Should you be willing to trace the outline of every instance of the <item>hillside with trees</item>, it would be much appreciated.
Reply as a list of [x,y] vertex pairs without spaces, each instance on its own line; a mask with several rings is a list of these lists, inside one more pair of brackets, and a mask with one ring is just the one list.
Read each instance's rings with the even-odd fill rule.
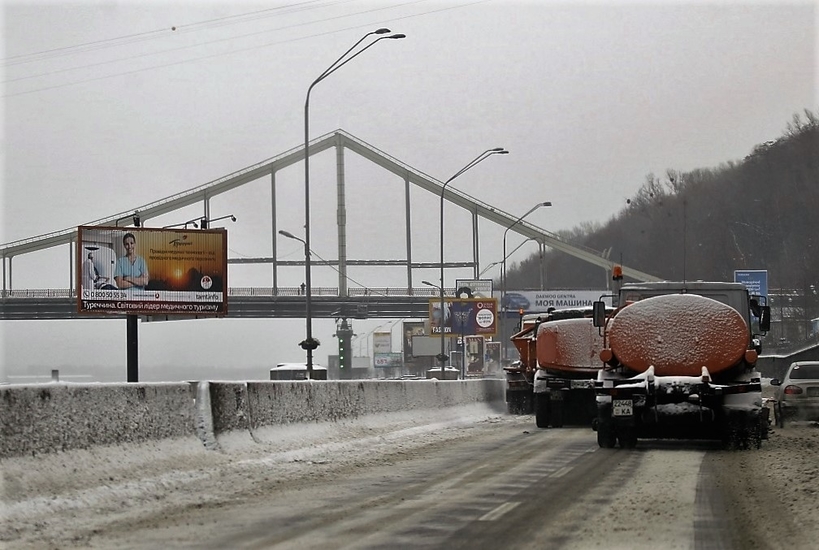
[[[661,177],[649,174],[634,196],[627,200],[620,212],[603,224],[585,224],[557,234],[562,240],[607,253],[611,260],[668,280],[698,280],[732,281],[735,269],[767,269],[770,293],[791,297],[788,307],[798,307],[800,320],[791,336],[783,327],[779,337],[786,341],[811,337],[810,327],[797,326],[819,315],[819,232],[816,221],[819,210],[819,115],[807,110],[789,121],[782,137],[758,145],[744,160],[727,162],[715,168],[681,172],[670,169]],[[535,255],[507,269],[507,288],[538,289],[541,283],[541,268],[545,269],[548,289],[602,288],[606,275],[602,269],[558,251],[548,251],[543,259]],[[774,317],[789,317],[788,312],[773,300]]]

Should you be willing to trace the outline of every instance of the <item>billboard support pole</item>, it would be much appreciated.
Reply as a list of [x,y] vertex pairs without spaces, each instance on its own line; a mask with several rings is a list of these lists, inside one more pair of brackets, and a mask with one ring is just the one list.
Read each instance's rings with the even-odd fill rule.
[[132,383],[138,382],[138,316],[133,314],[126,315],[127,321],[127,382]]

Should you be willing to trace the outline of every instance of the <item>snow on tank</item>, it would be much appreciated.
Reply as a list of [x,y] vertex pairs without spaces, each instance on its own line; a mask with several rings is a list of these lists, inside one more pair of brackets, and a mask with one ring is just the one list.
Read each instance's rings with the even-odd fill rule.
[[552,321],[539,325],[537,339],[537,360],[540,367],[549,370],[556,370],[594,375],[603,365],[599,358],[599,354],[603,347],[603,340],[593,322],[591,318],[579,318]]
[[669,294],[644,299],[622,308],[609,322],[607,329],[608,344],[613,354],[622,365],[635,372],[643,372],[653,365],[656,374],[662,376],[699,376],[704,365],[712,375],[731,368],[738,364],[744,356],[750,340],[749,329],[744,319],[734,308],[712,299],[694,294]]

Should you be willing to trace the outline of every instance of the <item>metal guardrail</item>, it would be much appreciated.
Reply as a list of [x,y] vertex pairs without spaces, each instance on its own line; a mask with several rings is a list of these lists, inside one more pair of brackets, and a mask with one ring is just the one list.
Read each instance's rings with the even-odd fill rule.
[[[379,297],[404,297],[409,296],[434,298],[439,296],[438,290],[430,287],[424,287],[408,289],[400,288],[378,287],[380,288],[349,288],[347,296],[352,297],[364,297],[368,296]],[[0,291],[0,296],[4,299],[42,299],[53,298],[58,299],[77,298],[77,289],[20,289]],[[275,289],[271,287],[235,287],[228,289],[228,297],[251,297],[255,296],[264,297],[280,296],[285,297],[295,297],[304,295],[300,287],[280,287]],[[339,287],[312,287],[311,296],[339,296]],[[454,295],[455,289],[444,289],[447,295]]]

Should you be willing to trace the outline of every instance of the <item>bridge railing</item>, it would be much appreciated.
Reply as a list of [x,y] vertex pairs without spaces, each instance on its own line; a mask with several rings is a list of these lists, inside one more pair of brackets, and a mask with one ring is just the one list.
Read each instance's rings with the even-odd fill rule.
[[[348,288],[347,296],[351,297],[382,296],[386,297],[397,296],[437,297],[439,294],[437,289],[426,287],[408,289],[404,287],[379,287],[377,288]],[[49,298],[62,299],[69,299],[78,297],[76,289],[17,289],[13,290],[0,290],[0,296],[4,299],[45,299]],[[276,289],[272,287],[230,287],[228,291],[228,296],[244,297],[299,296],[305,295],[300,287],[280,287]],[[339,296],[339,287],[312,287],[311,296]],[[454,295],[454,289],[445,289],[446,294],[450,296]]]

